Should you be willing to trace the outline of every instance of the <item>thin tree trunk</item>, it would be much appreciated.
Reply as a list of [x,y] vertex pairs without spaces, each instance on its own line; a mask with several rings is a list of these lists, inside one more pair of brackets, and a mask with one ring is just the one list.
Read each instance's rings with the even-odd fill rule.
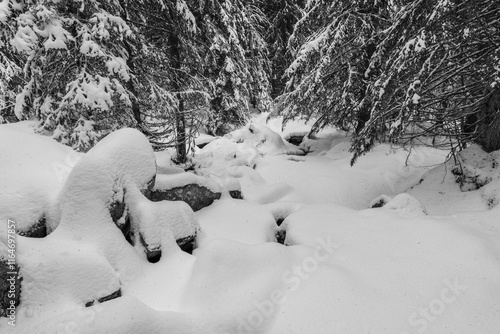
[[184,102],[182,97],[179,102],[179,106],[176,115],[176,141],[177,161],[180,163],[185,163],[187,159],[186,138],[186,123],[184,113]]
[[[185,109],[185,105],[182,96],[178,96],[179,101],[178,108],[175,114],[176,143],[177,161],[179,163],[185,163],[187,159],[186,140],[186,130]],[[180,43],[179,38],[173,34],[169,36],[169,42],[171,50],[172,60],[172,67],[175,69],[180,70],[182,65],[181,58],[180,47]],[[182,90],[182,86],[178,78],[174,78],[172,82],[174,91],[179,92]]]
[[478,116],[479,120],[476,132],[478,135],[475,140],[486,152],[490,152],[500,150],[500,88],[490,89],[489,87],[486,92],[488,98],[482,106]]

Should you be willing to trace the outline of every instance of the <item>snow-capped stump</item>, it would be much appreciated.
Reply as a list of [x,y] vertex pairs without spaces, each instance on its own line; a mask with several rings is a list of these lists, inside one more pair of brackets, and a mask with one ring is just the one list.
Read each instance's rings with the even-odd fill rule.
[[381,195],[373,200],[370,204],[369,207],[372,208],[379,208],[385,206],[391,199],[389,196],[385,195]]
[[183,250],[192,253],[194,241],[199,229],[199,225],[194,213],[190,206],[186,203],[182,201],[165,201],[153,202],[149,200],[137,191],[127,193],[126,200],[129,204],[129,208],[131,227],[135,242],[139,241],[144,248],[148,261],[153,262],[157,262],[160,258],[162,252],[167,252],[177,245]]
[[183,173],[172,175],[158,175],[153,190],[146,196],[151,200],[155,202],[164,200],[175,201],[182,201],[186,203],[195,211],[197,211],[212,204],[216,200],[220,199],[223,191],[228,191],[232,198],[241,199],[241,188],[239,182],[234,178],[228,177],[224,179],[225,181],[203,177],[190,173]]
[[401,215],[407,218],[411,218],[420,216],[427,215],[427,211],[422,203],[416,198],[409,194],[405,193],[401,193],[396,196],[385,204],[383,207],[385,209],[392,210],[397,212]]

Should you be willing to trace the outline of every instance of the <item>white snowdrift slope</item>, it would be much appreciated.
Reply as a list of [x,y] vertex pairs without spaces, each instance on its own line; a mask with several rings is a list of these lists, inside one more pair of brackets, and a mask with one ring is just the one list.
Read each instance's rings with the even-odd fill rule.
[[334,205],[309,205],[285,220],[287,231],[287,243],[307,245],[315,247],[328,240],[333,244],[332,254],[322,254],[302,263],[296,290],[292,293],[279,316],[272,333],[306,333],[300,328],[307,328],[310,333],[413,333],[426,331],[430,333],[496,333],[500,324],[499,310],[500,296],[500,267],[499,263],[500,245],[491,241],[500,237],[499,226],[491,227],[488,239],[468,226],[458,225],[455,218],[435,218],[423,216],[411,219],[389,209],[382,208],[357,211]]

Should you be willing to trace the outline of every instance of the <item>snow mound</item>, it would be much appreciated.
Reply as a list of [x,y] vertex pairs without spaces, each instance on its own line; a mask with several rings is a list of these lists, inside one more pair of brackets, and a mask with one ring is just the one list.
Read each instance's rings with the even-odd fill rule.
[[[307,258],[296,268],[298,288],[291,290],[270,333],[304,333],[303,328],[308,333],[407,333],[422,332],[426,327],[429,333],[457,332],[496,333],[500,321],[498,317],[500,268],[498,264],[498,209],[487,212],[473,224],[469,218],[461,220],[454,217],[434,217],[422,215],[412,218],[403,217],[396,211],[380,209],[368,209],[357,211],[329,204],[307,205],[286,218],[283,224],[286,228],[286,245],[306,245],[315,250],[314,256]],[[472,213],[467,217],[477,217]],[[384,307],[380,308],[382,300]]]
[[201,147],[202,147],[211,142],[215,140],[217,137],[212,136],[204,133],[200,133],[197,138],[196,136],[195,142],[196,146]]
[[259,184],[251,186],[246,187],[243,192],[243,198],[260,204],[266,204],[278,201],[291,201],[296,200],[300,201],[302,199],[301,196],[297,196],[297,194],[294,190],[289,184],[285,183],[273,183],[271,184]]
[[159,249],[163,252],[171,252],[176,246],[175,240],[195,236],[199,229],[199,225],[193,211],[187,203],[180,201],[169,201],[151,202],[146,198],[137,190],[131,192],[127,192],[126,197],[129,204],[129,209],[131,224],[138,230],[133,232],[135,236],[140,236],[145,244],[151,249]]
[[60,310],[62,305],[68,310],[75,309],[88,303],[111,294],[120,289],[120,279],[118,274],[106,259],[90,244],[60,239],[54,242],[41,243],[37,245],[30,245],[30,240],[23,240],[20,244],[24,249],[20,249],[18,260],[21,268],[21,273],[23,277],[21,310],[26,317],[35,318],[43,315],[45,317],[57,314]]
[[225,169],[226,166],[247,166],[254,167],[257,159],[261,156],[260,152],[253,146],[246,144],[239,144],[227,138],[220,138],[213,141],[197,152],[193,160],[193,165],[198,169],[210,168],[210,170]]
[[452,171],[455,176],[457,181],[460,185],[461,191],[471,191],[476,190],[486,185],[499,176],[499,160],[498,162],[499,153],[497,152],[490,154],[483,151],[479,145],[472,145],[458,154],[458,160],[459,164],[453,167]]
[[427,211],[423,205],[419,200],[412,196],[406,193],[401,193],[396,196],[387,203],[383,208],[388,210],[392,210],[405,217],[410,218],[416,217],[424,215],[427,215]]
[[[227,198],[219,200],[210,206],[201,210],[196,213],[201,229],[197,239],[197,243],[198,247],[202,247],[216,239],[223,239],[235,241],[246,244],[256,244],[266,242],[275,241],[275,236],[276,224],[273,215],[255,203]],[[221,218],[221,212],[223,212],[223,216]]]
[[284,141],[280,135],[269,128],[265,126],[258,126],[250,124],[250,125],[234,131],[225,136],[237,143],[244,143],[253,147],[257,148],[260,153],[265,154],[277,155],[281,154],[298,155],[304,155],[304,152],[295,146]]
[[[15,220],[17,231],[26,231],[40,219],[48,213],[70,172],[81,156],[70,148],[60,144],[50,138],[33,133],[32,122],[20,122],[13,124],[0,125],[0,221]],[[0,224],[0,235],[4,235],[3,230],[7,224]]]
[[[68,226],[83,224],[87,226],[100,226],[103,222],[110,220],[109,213],[109,208],[113,202],[123,202],[124,190],[130,188],[146,189],[156,175],[155,157],[150,144],[143,134],[136,130],[130,129],[122,129],[108,135],[86,154],[75,166],[68,178],[58,199],[58,205],[53,215],[61,217],[61,224]],[[56,226],[51,226],[53,230]]]
[[489,153],[484,152],[478,145],[472,145],[457,155],[456,159],[451,159],[447,162],[431,170],[423,176],[420,183],[407,192],[419,199],[431,214],[445,215],[471,211],[484,211],[496,207],[500,201],[500,151]]
[[150,203],[140,192],[152,187],[151,181],[156,173],[155,158],[151,146],[146,138],[138,130],[122,129],[109,135],[80,159],[71,172],[58,199],[58,225],[53,227],[54,231],[42,240],[17,236],[18,258],[23,279],[22,299],[18,312],[18,323],[27,322],[27,319],[48,319],[64,310],[77,310],[86,304],[118,292],[139,274],[147,264],[143,255],[127,242],[122,232],[112,220],[111,211],[115,203],[124,204],[130,212],[131,230],[142,232],[148,242],[160,245],[170,251],[168,256],[180,252],[175,242],[175,235],[192,235],[198,228],[194,214],[185,203]]
[[388,203],[391,199],[389,196],[385,195],[381,195],[373,200],[372,201],[369,205],[370,208],[375,208],[382,207]]
[[158,190],[171,189],[185,186],[191,184],[195,184],[201,187],[205,187],[215,193],[221,192],[221,188],[219,184],[212,179],[206,177],[202,177],[189,172],[180,173],[171,175],[160,174],[156,176],[154,190]]

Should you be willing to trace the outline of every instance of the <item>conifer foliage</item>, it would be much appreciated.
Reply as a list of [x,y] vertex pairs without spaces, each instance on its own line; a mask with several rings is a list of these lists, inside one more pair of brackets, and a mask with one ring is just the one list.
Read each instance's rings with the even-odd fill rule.
[[178,0],[101,1],[97,0],[26,1],[4,0],[0,3],[0,53],[2,77],[0,83],[0,121],[7,121],[6,117],[15,113],[18,119],[39,119],[39,130],[52,133],[54,138],[79,150],[86,151],[98,140],[115,129],[126,126],[138,127],[150,137],[152,144],[159,148],[174,145],[177,149],[179,162],[185,161],[194,132],[202,123],[212,133],[223,134],[248,120],[248,102],[252,99],[261,110],[268,110],[271,104],[268,71],[267,45],[263,37],[266,21],[262,12],[250,2],[223,0],[206,1]]
[[500,148],[500,2],[487,0],[217,0],[0,0],[0,122],[11,122],[20,119],[38,119],[38,129],[79,150],[86,151],[110,131],[127,126],[141,129],[156,148],[176,147],[178,162],[186,162],[196,133],[202,128],[210,134],[222,135],[245,123],[251,109],[283,116],[285,121],[302,117],[312,122],[311,135],[329,124],[352,134],[353,162],[380,141],[405,145],[424,144],[449,147],[453,151],[475,141],[490,151]]
[[286,71],[288,79],[285,93],[278,98],[277,111],[287,119],[302,117],[315,120],[314,131],[328,125],[334,125],[353,134],[353,163],[358,156],[370,150],[377,141],[386,141],[401,144],[425,143],[449,147],[454,150],[474,140],[488,150],[500,149],[499,132],[500,128],[498,75],[500,50],[500,2],[484,0],[419,0],[415,1],[389,0],[326,1],[313,0],[308,2],[304,15],[296,26],[288,44],[295,58]]

